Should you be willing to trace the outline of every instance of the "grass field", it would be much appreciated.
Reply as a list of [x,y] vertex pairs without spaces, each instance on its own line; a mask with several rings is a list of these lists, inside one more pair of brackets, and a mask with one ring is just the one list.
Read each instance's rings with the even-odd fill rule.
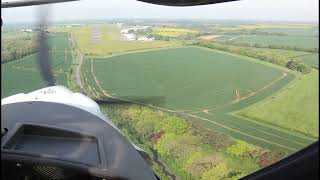
[[[136,42],[122,41],[122,39],[119,28],[115,26],[111,25],[101,25],[97,26],[87,26],[75,28],[72,28],[69,30],[73,35],[81,52],[88,55],[107,56],[112,54],[117,53],[128,51],[139,50],[143,49],[158,48],[171,47],[180,46],[179,42],[158,41],[150,42]],[[99,32],[100,36],[96,42],[92,39],[92,35],[93,31]]]
[[301,48],[308,49],[319,48],[318,46],[318,42],[319,38],[317,37],[301,36],[281,36],[261,35],[225,35],[214,39],[214,40],[219,41],[225,42],[226,41],[231,41],[237,43],[248,43],[252,45],[257,44],[255,43],[265,46],[271,45],[284,46]]
[[[9,62],[1,65],[2,74],[1,75],[1,96],[2,98],[18,93],[27,93],[38,89],[46,86],[41,77],[39,72],[37,60],[38,60],[38,54],[36,53],[20,59]],[[52,65],[53,72],[56,78],[56,84],[67,86],[67,73],[71,65],[72,61],[72,57],[68,43],[68,38],[66,34],[59,34],[57,35],[51,35],[49,39],[50,45],[50,55],[52,62],[51,67]]]
[[163,36],[173,37],[177,37],[183,35],[191,33],[191,34],[198,33],[198,31],[193,30],[189,29],[177,28],[170,28],[166,27],[168,28],[159,28],[155,30],[156,32],[156,34]]
[[310,65],[318,69],[319,69],[319,54],[313,53],[315,54],[310,54],[302,56],[300,56],[297,58],[302,60],[300,61],[302,61],[306,64]]
[[274,33],[281,33],[285,35],[292,36],[319,36],[319,29],[317,28],[296,28],[298,29],[292,28],[269,28],[271,29],[265,28],[267,29],[262,29],[259,31]]
[[21,93],[25,93],[30,92],[37,89],[45,87],[45,83],[44,83],[39,75],[39,73],[36,69],[36,71],[32,70],[25,70],[13,68],[9,66],[5,67],[1,67],[1,98],[3,98],[14,94]]
[[[253,59],[218,51],[192,47],[175,49],[161,50],[115,56],[110,58],[101,58],[93,59],[93,71],[91,75],[97,77],[88,78],[91,84],[97,83],[101,94],[101,88],[108,93],[118,97],[142,97],[164,97],[164,102],[160,103],[154,105],[170,112],[176,113],[187,118],[203,122],[209,127],[262,147],[275,148],[281,148],[291,152],[297,151],[315,140],[298,133],[292,133],[283,129],[270,125],[247,120],[239,117],[233,116],[227,113],[239,110],[263,99],[269,96],[283,87],[294,78],[294,75],[273,65],[267,64]],[[86,65],[87,68],[92,66]]]
[[319,70],[313,70],[310,74],[304,75],[298,81],[295,85],[285,90],[285,91],[271,100],[256,106],[249,107],[249,108],[239,113],[254,120],[265,122],[279,126],[287,129],[296,131],[301,132],[305,134],[311,135],[318,138],[319,128],[318,130],[319,120],[318,122],[319,114],[318,108],[319,106],[319,87],[318,89],[319,83]]

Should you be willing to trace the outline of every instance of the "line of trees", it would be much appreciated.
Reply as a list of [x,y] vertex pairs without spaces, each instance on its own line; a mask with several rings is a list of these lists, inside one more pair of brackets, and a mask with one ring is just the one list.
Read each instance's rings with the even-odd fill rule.
[[261,48],[278,49],[288,50],[301,51],[307,52],[318,53],[319,51],[319,49],[317,48],[303,48],[294,46],[276,45],[265,45],[257,43],[250,43],[242,42],[230,41],[226,41],[224,42],[218,42],[220,43],[229,45],[233,45],[249,47]]
[[246,56],[251,57],[275,64],[286,67],[290,69],[298,71],[305,74],[310,72],[311,71],[311,67],[310,66],[298,61],[294,60],[288,60],[287,57],[286,57],[272,53],[269,52],[264,50],[260,50],[257,48],[241,47],[240,45],[239,47],[235,46],[230,46],[225,44],[219,43],[215,43],[205,42],[197,41],[199,42],[194,42],[189,45],[192,45],[206,47],[211,49],[215,49],[229,52]]
[[[224,134],[218,133],[213,130],[204,128],[203,125],[194,121],[188,121],[180,117],[167,114],[161,111],[151,109],[147,107],[134,105],[128,106],[119,105],[115,106],[110,106],[106,107],[102,106],[103,111],[107,113],[109,117],[123,133],[132,142],[144,149],[155,158],[160,158],[176,175],[183,179],[238,179],[246,175],[238,169],[235,169],[226,158],[230,156],[236,159],[240,159],[257,165],[262,166],[275,162],[284,157],[285,153],[281,152],[281,154],[272,152],[265,149],[259,149],[251,150],[250,145],[242,141],[236,141],[229,136]],[[162,172],[161,174],[159,166],[155,165],[153,167],[158,171],[157,173],[161,175],[162,179],[170,179]],[[253,171],[257,169],[246,169],[249,171]],[[268,154],[263,153],[268,152]]]
[[1,42],[1,63],[3,63],[11,61],[22,58],[22,57],[33,54],[34,53],[37,51],[37,44],[35,38],[31,36],[27,36],[27,37],[11,39],[2,39]]

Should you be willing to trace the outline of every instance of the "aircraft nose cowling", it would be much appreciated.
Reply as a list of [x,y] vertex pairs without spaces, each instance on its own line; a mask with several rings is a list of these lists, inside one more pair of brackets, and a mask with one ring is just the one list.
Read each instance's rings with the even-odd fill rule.
[[27,94],[22,93],[7,97],[3,99],[2,99],[1,103],[2,105],[21,102],[38,101],[50,102],[55,103],[60,103],[77,107],[83,109],[92,113],[96,115],[100,115],[101,111],[99,105],[94,101],[88,97],[80,93],[74,93],[65,87],[63,86],[51,86],[45,88],[34,91]]

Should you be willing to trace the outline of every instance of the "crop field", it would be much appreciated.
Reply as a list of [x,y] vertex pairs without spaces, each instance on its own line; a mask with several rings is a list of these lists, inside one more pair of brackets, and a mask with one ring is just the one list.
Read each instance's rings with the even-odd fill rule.
[[198,33],[198,31],[193,30],[189,29],[177,28],[159,28],[155,30],[158,35],[172,37],[176,37],[187,34],[192,33],[190,34]]
[[25,93],[30,92],[37,89],[45,87],[45,83],[44,83],[39,75],[39,72],[36,70],[28,70],[18,69],[8,66],[4,67],[2,67],[1,76],[1,98],[3,98],[14,94],[21,93]]
[[300,58],[302,62],[303,61],[306,64],[310,65],[318,69],[319,69],[319,54],[313,53],[315,54],[310,54],[302,56],[299,56],[299,60]]
[[[1,65],[2,72],[1,77],[2,92],[1,95],[2,98],[18,93],[27,93],[32,91],[46,86],[41,77],[38,67],[38,54],[36,53],[17,60],[12,61]],[[68,45],[68,39],[66,35],[54,35],[49,37],[50,47],[50,55],[52,64],[51,64],[53,71],[57,84],[67,86],[67,73],[71,65],[72,61],[72,57],[70,49]]]
[[[73,35],[81,52],[87,55],[103,56],[107,56],[116,53],[122,53],[120,52],[139,50],[145,49],[160,48],[180,46],[179,42],[158,41],[150,42],[135,42],[123,41],[120,33],[120,29],[118,27],[111,25],[100,25],[98,26],[88,26],[73,28],[69,30]],[[97,34],[96,40],[93,40],[92,34],[94,30]]]
[[261,29],[261,31],[265,32],[276,33],[280,33],[284,35],[291,36],[319,36],[319,29],[317,28],[296,28],[298,29],[292,28],[279,28],[269,29],[265,28],[267,29]]
[[[289,152],[294,152],[313,142],[315,140],[300,133],[292,132],[268,124],[246,119],[229,113],[242,109],[267,97],[283,88],[296,77],[287,70],[250,58],[236,55],[219,51],[193,47],[173,49],[159,50],[115,56],[107,58],[86,59],[85,74],[92,77],[88,79],[90,85],[98,89],[100,94],[123,98],[132,97],[163,97],[163,101],[152,105],[157,108],[183,116],[204,123],[209,127],[229,134],[237,138],[245,140],[261,147],[276,148],[281,148]],[[88,66],[88,62],[93,64]]]
[[265,122],[279,126],[287,129],[304,133],[318,138],[319,126],[319,120],[318,122],[319,114],[318,108],[319,106],[319,70],[314,70],[310,73],[302,76],[295,85],[286,89],[281,93],[279,95],[268,101],[260,103],[260,105],[251,106],[244,110],[238,113],[255,120]]
[[219,37],[213,40],[225,42],[230,41],[237,43],[248,43],[252,45],[257,44],[259,44],[265,46],[271,45],[284,46],[301,48],[308,49],[319,48],[318,45],[318,37],[304,36],[281,36],[261,35],[225,35]]

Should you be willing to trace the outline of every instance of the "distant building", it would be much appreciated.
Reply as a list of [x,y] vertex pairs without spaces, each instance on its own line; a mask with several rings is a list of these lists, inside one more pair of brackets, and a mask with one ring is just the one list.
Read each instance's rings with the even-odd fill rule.
[[20,31],[25,32],[32,32],[32,29],[23,29]]
[[125,36],[126,40],[129,41],[136,41],[137,39],[137,37],[133,34],[124,33],[123,36]]
[[138,40],[137,41],[147,42],[151,42],[155,40],[154,38],[140,37],[136,39]]
[[118,28],[122,28],[123,23],[116,23],[116,24]]

